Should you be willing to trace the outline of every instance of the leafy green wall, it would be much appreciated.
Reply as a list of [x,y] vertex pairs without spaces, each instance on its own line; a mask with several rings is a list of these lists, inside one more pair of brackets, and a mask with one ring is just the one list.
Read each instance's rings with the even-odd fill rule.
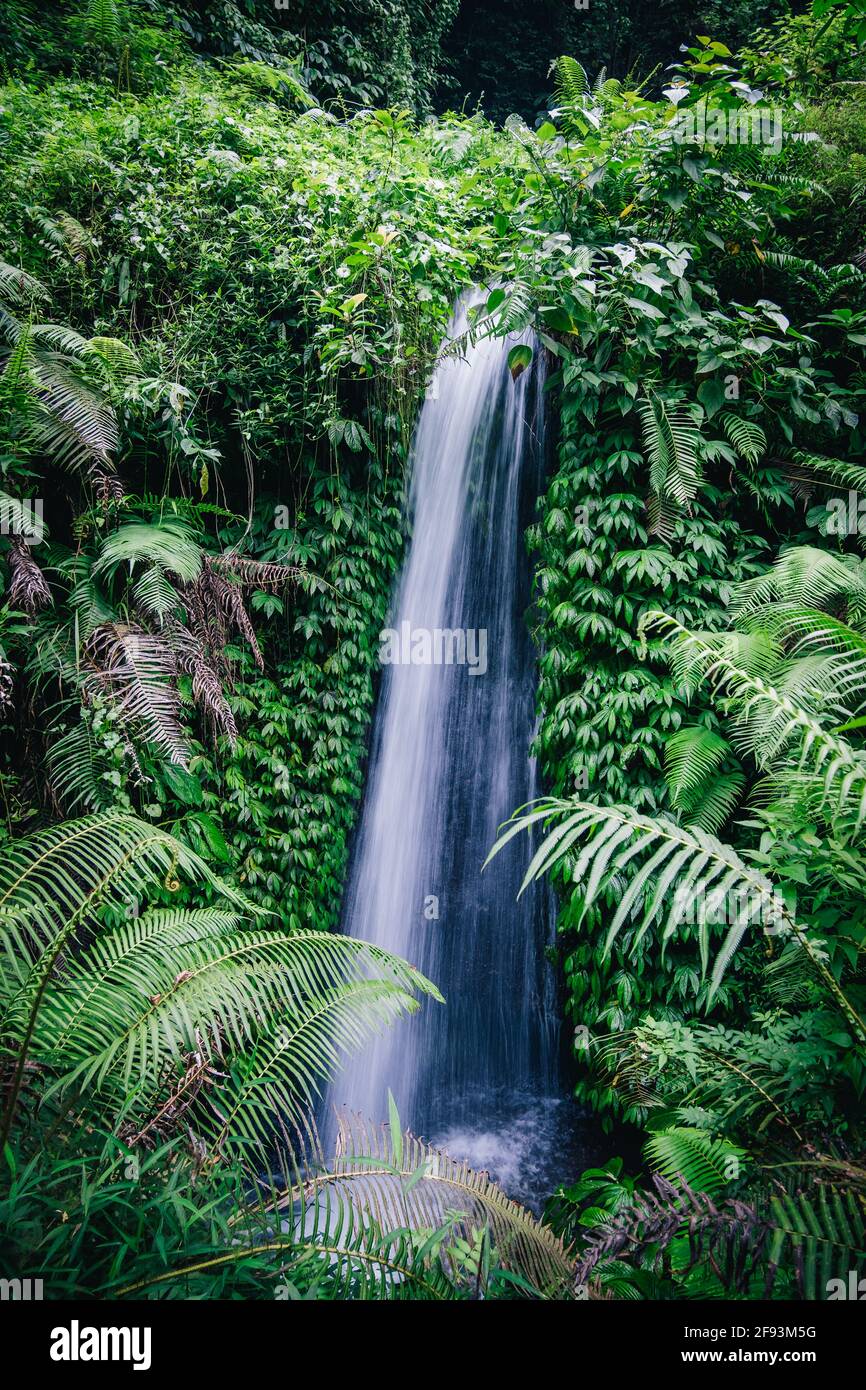
[[[17,77],[5,87],[0,131],[16,157],[3,165],[3,258],[42,278],[51,293],[38,315],[131,344],[142,372],[118,397],[120,502],[107,509],[92,496],[92,479],[48,464],[40,482],[52,550],[35,549],[37,562],[57,564],[55,601],[30,624],[8,627],[3,641],[21,682],[4,743],[7,830],[22,829],[45,815],[119,803],[164,822],[288,923],[328,927],[337,920],[350,831],[362,787],[381,629],[394,570],[401,554],[404,474],[411,429],[455,296],[489,264],[497,240],[479,212],[487,195],[465,185],[467,167],[499,159],[500,137],[483,121],[418,128],[410,117],[378,110],[342,123],[320,109],[299,113],[295,90],[269,87],[261,66],[242,59],[221,69],[185,60],[172,72],[157,72],[156,91],[115,90],[115,78],[56,77],[40,91]],[[191,681],[183,677],[179,690],[194,752],[187,776],[168,764],[103,702],[76,704],[74,684],[33,669],[32,651],[76,650],[74,590],[59,578],[77,564],[94,565],[115,524],[169,516],[200,528],[204,545],[291,567],[295,577],[286,596],[253,586],[249,609],[264,668],[240,634],[227,653],[236,673],[225,693],[239,731],[235,748],[193,718]],[[82,717],[91,733],[92,766],[55,766],[50,749]],[[32,491],[42,462],[22,456],[21,439],[8,441],[2,464],[7,489]],[[123,622],[136,613],[130,584],[100,596]],[[48,755],[48,779],[34,782],[27,769]],[[44,715],[32,723],[32,700]]]

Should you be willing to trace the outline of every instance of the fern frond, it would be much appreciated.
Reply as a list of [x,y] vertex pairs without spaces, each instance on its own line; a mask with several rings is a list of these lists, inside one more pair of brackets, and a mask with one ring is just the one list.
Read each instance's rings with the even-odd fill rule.
[[770,1195],[764,1209],[732,1197],[717,1205],[711,1195],[696,1191],[684,1182],[674,1184],[656,1174],[652,1189],[638,1194],[628,1209],[621,1210],[608,1224],[590,1233],[576,1272],[578,1282],[589,1280],[599,1264],[628,1250],[630,1260],[652,1252],[656,1258],[680,1236],[689,1233],[690,1265],[711,1258],[723,1285],[739,1293],[749,1292],[758,1269],[765,1268],[764,1296],[768,1296],[784,1263],[801,1295],[809,1299],[826,1298],[831,1277],[847,1280],[849,1270],[866,1262],[866,1203],[859,1192],[828,1192],[822,1188],[792,1196]]
[[792,474],[796,468],[810,477],[823,481],[828,479],[834,482],[859,491],[866,491],[866,468],[860,465],[801,450],[794,450],[780,460]]
[[91,631],[82,651],[104,693],[117,702],[125,718],[138,727],[144,737],[162,751],[173,762],[185,767],[189,754],[188,740],[180,722],[180,701],[176,686],[177,662],[173,649],[164,639],[140,629],[116,623],[108,623]]
[[123,26],[121,9],[116,0],[87,0],[83,16],[85,32],[90,42],[103,52],[115,52],[121,43]]
[[785,551],[767,572],[743,583],[735,588],[732,611],[735,620],[754,612],[760,612],[767,604],[779,601],[818,609],[840,594],[854,601],[858,608],[866,609],[866,564],[856,557],[839,555],[813,547],[801,546]]
[[578,61],[569,56],[561,56],[555,62],[555,89],[557,101],[563,103],[575,103],[591,92],[587,72]]
[[219,881],[202,859],[167,832],[128,813],[119,812],[66,822],[25,839],[7,841],[0,867],[0,909],[27,917],[27,937],[35,951],[53,950],[67,939],[100,903],[122,904],[145,898],[154,880],[172,882],[179,875],[208,885],[246,912],[251,907],[237,891]]
[[684,1182],[690,1187],[714,1196],[729,1186],[732,1179],[739,1176],[746,1155],[745,1150],[724,1138],[714,1138],[705,1131],[691,1127],[678,1126],[653,1135],[643,1148],[649,1164],[671,1183]]
[[109,388],[121,393],[141,376],[141,364],[137,355],[128,344],[116,338],[97,335],[85,341],[81,354],[84,360],[89,362],[97,368]]
[[[627,923],[635,926],[629,948],[635,952],[649,929],[656,929],[663,946],[680,930],[697,935],[703,969],[708,968],[710,927],[722,904],[737,903],[712,969],[710,997],[717,991],[727,967],[748,928],[786,932],[799,931],[767,876],[744,862],[734,850],[696,827],[685,827],[663,817],[651,818],[623,805],[601,806],[550,798],[540,801],[534,811],[514,817],[492,849],[487,862],[516,834],[545,822],[556,827],[547,831],[526,872],[520,892],[558,863],[566,861],[571,879],[580,886],[583,918],[605,889],[619,883],[619,904],[609,924],[604,945],[605,956]],[[621,878],[629,870],[627,889],[622,893]]]
[[49,298],[48,290],[41,281],[21,268],[12,266],[0,260],[0,294],[12,305],[23,308],[35,301],[43,301]]
[[701,475],[698,453],[700,435],[687,411],[668,408],[662,400],[654,394],[638,402],[637,408],[642,428],[644,446],[650,465],[650,484],[652,491],[661,498],[667,497],[686,508],[697,493]]
[[[528,1281],[543,1297],[566,1297],[572,1285],[572,1263],[558,1237],[523,1208],[506,1197],[489,1178],[394,1126],[370,1127],[361,1118],[340,1115],[336,1157],[330,1171],[309,1174],[307,1192],[316,1196],[323,1192],[340,1193],[362,1219],[364,1213],[374,1214],[379,1229],[389,1230],[411,1228],[435,1232],[450,1216],[455,1237],[469,1238],[473,1230],[487,1230],[497,1263]],[[298,1189],[281,1199],[282,1210],[297,1203]]]
[[646,628],[657,627],[665,632],[673,669],[678,678],[685,673],[692,682],[698,672],[716,696],[735,701],[736,740],[751,753],[759,767],[767,768],[784,754],[797,750],[796,770],[810,778],[820,791],[820,804],[829,815],[853,815],[853,833],[858,833],[866,820],[866,761],[846,740],[823,727],[815,716],[762,678],[748,675],[728,658],[725,641],[706,634],[691,633],[673,618],[658,613],[647,616]]
[[37,323],[30,326],[30,331],[33,343],[39,347],[64,356],[80,358],[87,346],[87,339],[72,328],[61,325],[46,323]]
[[673,805],[678,809],[689,809],[694,803],[695,795],[721,766],[730,750],[726,740],[703,725],[686,726],[669,738],[665,745],[665,773]]
[[119,1114],[141,1116],[154,1106],[165,1069],[184,1051],[195,1050],[218,1061],[221,1076],[210,1089],[208,1110],[196,1116],[201,1132],[211,1141],[213,1160],[229,1148],[260,1152],[277,1136],[279,1123],[300,1124],[323,1082],[331,1078],[343,1053],[353,1050],[401,1014],[418,1010],[418,995],[441,999],[434,987],[404,961],[363,941],[316,931],[255,930],[242,925],[239,918],[206,910],[192,913],[150,913],[96,939],[47,990],[34,1047],[63,1090],[71,1085],[100,1088]]
[[81,721],[64,733],[50,737],[47,747],[48,777],[51,788],[58,802],[68,814],[109,810],[113,800],[111,788],[98,771],[97,750],[90,727]]
[[93,567],[93,574],[106,573],[110,575],[123,566],[129,566],[130,573],[140,561],[159,566],[161,570],[175,574],[185,583],[192,582],[198,577],[202,567],[202,550],[194,531],[178,518],[165,518],[155,523],[127,523],[108,536],[100,547],[99,557]]
[[526,281],[514,280],[504,287],[505,297],[495,312],[497,334],[504,335],[521,332],[530,324],[532,316],[533,296],[531,287]]
[[250,58],[241,58],[225,64],[224,69],[229,76],[237,79],[252,90],[264,95],[288,100],[298,110],[305,113],[316,107],[317,103],[301,81],[296,70],[271,64]]
[[160,620],[177,609],[180,603],[179,595],[160,565],[154,564],[143,571],[135,581],[132,590],[134,600],[139,610]]
[[37,382],[40,416],[33,422],[32,433],[34,448],[51,455],[59,466],[76,470],[88,470],[95,459],[108,471],[113,469],[112,455],[118,447],[118,429],[115,414],[108,402],[70,369],[65,358],[51,355],[34,357],[32,370]]
[[727,928],[712,967],[707,998],[714,999],[729,964],[748,930],[762,930],[797,939],[841,1012],[861,1038],[866,1038],[866,1026],[826,965],[822,953],[794,917],[767,876],[743,860],[734,849],[696,827],[679,826],[667,818],[642,815],[627,805],[596,806],[580,800],[541,799],[532,811],[512,817],[488,856],[487,863],[515,836],[534,827],[547,830],[525,873],[521,891],[555,866],[562,865],[580,889],[582,908],[578,926],[603,893],[612,891],[619,901],[607,930],[603,951],[606,957],[626,924],[632,927],[628,940],[629,951],[637,953],[648,930],[655,930],[663,947],[680,931],[696,936],[703,974],[708,971],[711,929],[720,916]]
[[725,411],[719,418],[726,435],[742,458],[751,463],[757,463],[766,451],[767,445],[766,437],[762,428],[754,422]]

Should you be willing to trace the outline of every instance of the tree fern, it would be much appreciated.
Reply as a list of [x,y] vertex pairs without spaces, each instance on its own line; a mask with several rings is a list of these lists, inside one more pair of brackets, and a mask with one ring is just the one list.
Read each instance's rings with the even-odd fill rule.
[[[37,1060],[53,1091],[102,1095],[103,1113],[142,1130],[185,1051],[196,1051],[218,1062],[218,1077],[193,1115],[215,1162],[229,1149],[261,1148],[286,1122],[300,1122],[343,1054],[403,1013],[417,1010],[419,995],[441,1000],[434,986],[403,960],[363,941],[315,931],[261,930],[243,922],[250,908],[235,890],[220,882],[194,853],[165,832],[127,814],[86,818],[14,843],[0,873],[0,934],[5,956],[1,1021],[3,1050],[17,1061],[5,1126],[7,1134],[28,1057]],[[157,884],[176,892],[183,874],[227,900],[218,908],[134,911]],[[100,929],[98,912],[110,906],[124,914],[119,927]],[[54,969],[63,952],[63,970]]]

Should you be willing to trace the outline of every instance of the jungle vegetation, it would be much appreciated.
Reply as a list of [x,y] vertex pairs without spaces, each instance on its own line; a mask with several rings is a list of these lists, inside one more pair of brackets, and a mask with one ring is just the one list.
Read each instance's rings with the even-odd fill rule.
[[[719,5],[695,7],[594,4],[588,13],[484,4],[317,0],[295,6],[185,0],[9,0],[0,19],[0,791],[0,1072],[2,1076],[2,1268],[44,1278],[48,1297],[569,1298],[827,1297],[832,1280],[866,1272],[866,970],[866,518],[866,235],[866,13],[858,0]],[[536,823],[545,832],[526,879],[550,874],[560,899],[556,962],[577,1095],[617,1135],[639,1131],[642,1161],[565,1174],[540,1220],[403,1132],[396,1105],[384,1132],[350,1136],[339,1184],[309,1122],[312,1100],[349,1050],[439,993],[410,963],[336,932],[376,690],[377,639],[402,551],[406,461],[414,421],[457,293],[473,284],[490,288],[471,331],[499,336],[531,326],[547,359],[553,459],[532,530],[543,803],[516,811],[499,844]],[[378,1216],[362,1197],[375,1157]]]

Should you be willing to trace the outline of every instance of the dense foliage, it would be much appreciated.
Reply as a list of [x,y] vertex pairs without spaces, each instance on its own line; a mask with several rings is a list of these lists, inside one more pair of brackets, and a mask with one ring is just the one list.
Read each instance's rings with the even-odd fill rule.
[[[862,860],[862,653],[859,610],[856,507],[863,484],[863,226],[846,218],[863,200],[863,137],[843,175],[821,131],[861,119],[839,101],[787,104],[790,91],[817,94],[820,78],[795,80],[805,27],[795,23],[735,69],[725,46],[705,39],[689,50],[668,91],[677,115],[609,81],[592,91],[576,64],[560,61],[557,122],[524,137],[545,177],[514,202],[524,238],[509,295],[539,303],[546,347],[562,361],[559,462],[537,527],[543,766],[559,798],[520,818],[507,834],[540,821],[549,831],[527,874],[556,873],[564,896],[559,928],[576,1052],[589,1064],[578,1093],[651,1128],[645,1152],[656,1188],[633,1190],[612,1167],[559,1194],[550,1216],[571,1237],[592,1229],[578,1273],[633,1296],[779,1292],[823,1298],[866,1254],[862,1131],[854,1119],[863,1098]],[[780,137],[760,145],[695,138],[751,99],[756,75],[775,74]],[[832,34],[828,68],[851,81],[864,71],[848,18],[812,19],[809,50]],[[834,219],[833,258],[814,260],[813,229]],[[527,279],[525,247],[533,232],[546,238]],[[829,168],[843,181],[837,203],[822,181]]]
[[[292,6],[68,0],[63,28],[26,0],[13,0],[0,20],[5,81],[0,96],[0,574],[2,1056],[6,1187],[1,1206],[3,1267],[46,1277],[50,1294],[284,1297],[564,1297],[578,1284],[624,1297],[825,1296],[829,1281],[866,1262],[861,1106],[864,1087],[863,864],[866,593],[861,550],[866,326],[864,16],[858,3],[706,7],[703,38],[676,5],[644,43],[638,5],[545,12],[529,39],[525,11],[386,0]],[[538,755],[549,798],[528,817],[547,832],[527,875],[552,874],[560,896],[557,961],[579,1095],[608,1125],[645,1127],[645,1172],[566,1173],[541,1226],[479,1176],[437,1162],[390,1117],[375,1221],[336,1194],[308,1123],[309,1102],[346,1053],[402,1011],[441,1006],[436,988],[409,964],[336,934],[376,687],[376,642],[402,551],[405,472],[411,429],[457,293],[472,283],[488,287],[472,333],[533,331],[547,358],[554,458],[530,544],[536,576],[532,626],[540,656]],[[495,124],[473,106],[487,86]]]

